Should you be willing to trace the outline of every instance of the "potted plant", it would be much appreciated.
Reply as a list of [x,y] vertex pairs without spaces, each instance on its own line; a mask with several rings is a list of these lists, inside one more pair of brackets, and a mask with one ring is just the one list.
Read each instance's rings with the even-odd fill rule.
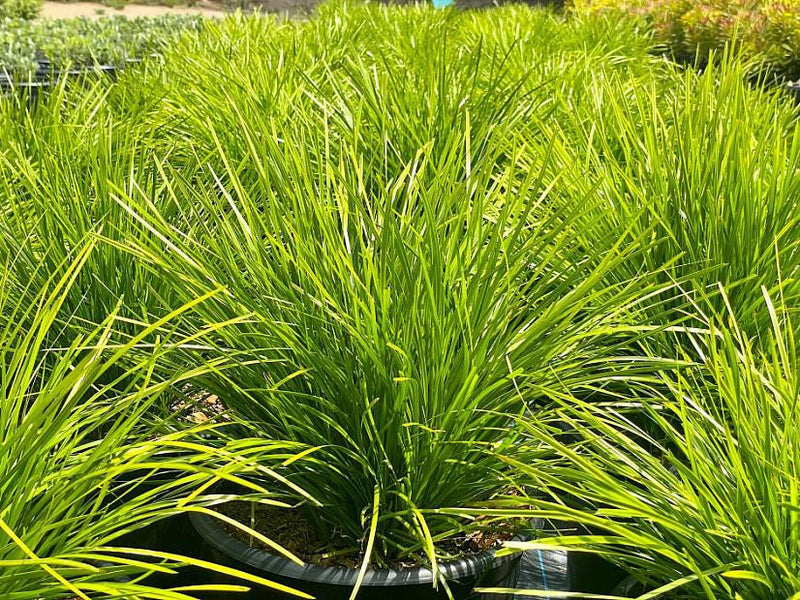
[[685,598],[726,597],[770,600],[796,598],[800,587],[800,532],[797,526],[799,473],[798,375],[792,323],[787,308],[776,307],[765,293],[774,329],[757,340],[748,340],[733,318],[717,318],[706,335],[698,334],[692,344],[702,349],[705,362],[665,376],[661,386],[605,406],[593,406],[578,401],[564,402],[559,413],[568,419],[579,439],[570,445],[562,444],[537,422],[522,427],[563,455],[563,465],[545,476],[533,466],[517,465],[560,498],[582,498],[583,504],[531,501],[537,508],[532,514],[559,516],[581,522],[595,529],[595,535],[572,539],[554,538],[549,543],[600,553],[632,574],[615,592],[624,595],[647,592],[647,597]]
[[[31,307],[5,288],[0,294],[0,373],[3,383],[0,400],[0,595],[5,598],[146,598],[166,600],[190,600],[189,591],[175,576],[177,567],[188,564],[207,569],[224,568],[183,555],[138,548],[135,532],[184,510],[204,511],[221,498],[200,493],[207,483],[232,478],[272,461],[267,455],[278,453],[283,461],[288,448],[251,446],[253,461],[228,463],[228,447],[201,444],[198,428],[171,428],[155,419],[148,422],[147,409],[161,396],[192,378],[193,371],[176,373],[174,379],[161,381],[153,377],[153,364],[180,339],[171,339],[155,349],[137,349],[140,342],[169,321],[143,327],[139,334],[123,346],[108,343],[116,315],[112,314],[91,333],[66,341],[65,348],[45,348],[42,341],[62,325],[64,298],[90,249],[85,249],[65,272],[39,293]],[[225,570],[238,578],[237,585],[209,585],[207,573],[202,589],[230,593],[247,591],[249,585],[278,589],[296,597],[306,597],[281,585],[239,571]],[[102,375],[121,362],[126,362],[124,389],[102,382]],[[269,490],[251,487],[251,494],[268,502]],[[158,588],[143,578],[159,573],[164,578]]]
[[0,50],[2,57],[0,64],[0,87],[3,91],[15,88],[28,87],[36,82],[37,76],[36,47],[32,41],[26,37],[25,33],[27,26],[20,24],[20,30],[12,28],[0,29]]
[[86,71],[105,72],[113,75],[116,69],[129,62],[152,56],[178,37],[182,32],[198,30],[201,22],[195,17],[172,17],[166,18],[122,18],[46,20],[32,22],[17,20],[6,21],[0,31],[0,65],[4,73],[1,83],[5,89],[11,86],[36,88],[47,86],[63,74],[74,76]]
[[[298,140],[286,148],[277,142],[268,119],[238,122],[237,139],[258,141],[238,155],[208,173],[170,178],[170,193],[182,199],[182,219],[167,225],[149,200],[127,195],[122,201],[146,230],[134,244],[153,269],[172,273],[160,291],[194,295],[219,286],[227,291],[202,308],[205,323],[247,316],[247,321],[221,331],[213,350],[238,364],[220,374],[201,378],[200,385],[218,398],[247,434],[301,443],[314,452],[303,464],[286,464],[280,473],[319,500],[280,514],[263,514],[258,507],[218,508],[230,519],[252,526],[263,536],[279,535],[286,522],[292,532],[305,532],[298,545],[280,536],[276,541],[294,551],[296,560],[278,556],[252,534],[238,539],[209,517],[193,519],[215,553],[259,573],[293,580],[293,587],[328,598],[421,594],[423,584],[435,598],[468,594],[484,569],[492,576],[511,575],[508,563],[492,561],[490,553],[528,524],[481,513],[481,506],[500,495],[520,493],[504,455],[545,468],[552,455],[522,442],[513,421],[566,389],[587,396],[624,377],[637,358],[624,355],[626,330],[621,316],[635,310],[629,303],[641,290],[600,284],[604,275],[626,256],[623,248],[597,267],[587,264],[584,249],[573,243],[580,216],[537,199],[546,188],[546,168],[519,170],[507,142],[529,113],[511,105],[483,120],[477,107],[451,107],[453,123],[469,123],[481,149],[465,157],[469,134],[463,125],[440,129],[435,143],[373,159],[365,173],[349,156],[366,156],[376,140],[352,141],[353,131],[375,132],[368,112],[355,124],[334,107],[339,92],[353,101],[392,88],[388,80],[377,86],[367,66],[345,80],[324,82],[334,87],[328,120],[315,103],[294,105],[288,136]],[[415,123],[404,123],[389,133],[398,147],[412,143]],[[225,106],[249,107],[252,100],[244,89]],[[498,95],[497,106],[509,81],[481,83]],[[319,153],[325,148],[325,165],[341,165],[322,178]],[[476,72],[475,64],[466,61],[457,75]],[[402,102],[386,93],[385,103]],[[229,131],[214,131],[223,140]]]

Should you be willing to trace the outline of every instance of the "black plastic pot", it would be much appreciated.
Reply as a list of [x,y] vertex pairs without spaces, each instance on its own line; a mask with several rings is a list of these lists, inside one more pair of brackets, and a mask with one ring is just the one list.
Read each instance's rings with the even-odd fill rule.
[[118,77],[118,67],[114,65],[95,65],[90,69],[95,73],[109,77],[112,81],[116,81]]
[[788,90],[792,93],[796,101],[800,104],[800,81],[796,81],[798,82],[791,83],[787,85]]
[[595,594],[607,594],[613,591],[627,575],[625,571],[595,553],[585,552],[569,551],[567,555],[567,573],[570,591]]
[[37,100],[42,92],[51,87],[51,83],[47,81],[21,81],[17,82],[6,79],[0,79],[0,93],[5,96],[10,96],[15,94],[25,99],[29,105],[33,105]]
[[618,584],[613,591],[613,595],[632,598],[643,594],[647,591],[644,585],[631,575]]
[[[548,579],[566,578],[566,589],[572,592],[578,592],[592,594],[610,594],[627,576],[626,572],[595,553],[570,550],[566,552],[566,560],[560,564],[553,563],[554,572],[547,574]],[[548,534],[548,537],[565,536],[590,535],[598,533],[580,524],[573,522],[554,520],[536,520],[533,524],[535,529],[542,533]]]
[[[156,551],[202,559],[203,542],[190,522],[186,514],[178,514],[135,531],[114,540],[113,545],[117,547],[125,547]],[[214,583],[215,574],[208,569],[187,565],[177,569],[174,573],[153,572],[138,582],[158,589],[169,589],[177,587],[206,586]],[[201,600],[237,600],[244,597],[239,594],[201,592],[192,592],[192,597]],[[236,581],[237,584],[242,585],[242,581]]]
[[[192,512],[189,518],[206,546],[205,557],[220,563],[246,571],[310,594],[319,600],[345,600],[349,598],[358,576],[358,570],[344,567],[327,567],[309,564],[300,566],[285,558],[245,544],[224,530],[213,517]],[[474,591],[475,586],[498,587],[514,587],[519,569],[520,554],[497,559],[493,550],[439,565],[455,600],[478,598]],[[376,569],[367,571],[358,596],[359,600],[439,600],[448,596],[441,587],[433,589],[433,571],[424,567],[398,570]],[[292,596],[264,588],[242,596],[250,600],[286,599]],[[481,599],[510,600],[512,595],[480,595]]]
[[[567,551],[567,577],[570,591],[595,594],[609,594],[626,578],[627,573],[598,554],[590,552]],[[590,535],[599,533],[579,524],[571,523],[560,523],[557,531],[561,535]]]

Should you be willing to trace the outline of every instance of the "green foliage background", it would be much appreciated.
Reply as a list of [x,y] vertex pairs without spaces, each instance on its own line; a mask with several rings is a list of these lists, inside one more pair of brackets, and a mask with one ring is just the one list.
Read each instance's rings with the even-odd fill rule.
[[571,7],[578,12],[606,13],[643,20],[652,31],[655,41],[664,44],[674,52],[684,55],[696,55],[704,59],[712,50],[718,52],[727,46],[734,47],[744,58],[753,61],[753,68],[765,67],[774,74],[788,79],[800,79],[800,3],[796,0],[573,0]]

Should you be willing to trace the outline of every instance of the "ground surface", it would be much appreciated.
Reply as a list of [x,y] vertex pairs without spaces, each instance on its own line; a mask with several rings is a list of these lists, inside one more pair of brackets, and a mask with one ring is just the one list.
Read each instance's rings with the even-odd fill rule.
[[[182,6],[172,7],[142,4],[127,4],[123,9],[116,9],[100,3],[90,2],[63,2],[45,1],[41,13],[41,17],[55,19],[77,17],[97,18],[110,15],[122,15],[130,17],[143,16],[157,16],[167,14],[200,14],[210,17],[219,17],[225,14],[219,4],[210,2],[198,2],[194,7]],[[321,0],[251,0],[250,4],[266,12],[306,12],[314,8]],[[454,0],[457,7],[464,8],[483,8],[502,3],[508,0]],[[528,4],[547,4],[558,6],[563,5],[563,0],[518,0]],[[393,0],[400,3],[414,0]]]
[[112,8],[99,3],[85,2],[57,2],[45,1],[40,14],[42,18],[53,19],[78,17],[99,18],[103,16],[122,15],[129,17],[146,16],[156,16],[168,14],[199,14],[209,17],[219,17],[225,14],[221,9],[214,6],[199,4],[193,7],[183,6],[172,7],[152,5],[127,4],[123,9]]

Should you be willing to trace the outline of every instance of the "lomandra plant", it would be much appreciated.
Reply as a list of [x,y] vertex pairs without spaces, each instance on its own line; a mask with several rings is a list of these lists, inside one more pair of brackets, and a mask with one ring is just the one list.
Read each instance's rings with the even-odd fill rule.
[[[9,600],[68,598],[142,598],[170,600],[191,600],[193,591],[210,590],[233,593],[248,590],[246,585],[151,586],[142,578],[155,573],[168,577],[186,563],[228,573],[252,585],[273,587],[292,594],[292,590],[253,576],[196,559],[133,547],[122,536],[189,509],[214,514],[210,507],[221,498],[200,493],[204,485],[221,480],[238,481],[237,474],[269,464],[269,453],[278,462],[286,457],[287,447],[254,447],[244,452],[235,444],[204,445],[197,439],[198,429],[171,430],[155,424],[143,431],[148,406],[174,385],[183,385],[204,366],[179,373],[165,382],[153,377],[154,365],[167,344],[143,353],[119,376],[127,381],[124,388],[102,382],[102,375],[163,322],[142,328],[141,336],[122,346],[109,343],[109,332],[114,322],[113,314],[91,334],[69,340],[66,346],[58,349],[42,346],[50,328],[58,326],[57,316],[86,252],[79,254],[77,263],[41,293],[32,307],[2,292],[0,342],[0,595]],[[248,491],[263,502],[274,502],[267,491],[252,484]],[[236,451],[239,460],[231,464],[227,455]]]
[[[355,59],[335,70],[319,69],[320,79],[305,86],[310,101],[296,104],[290,118],[252,110],[261,99],[247,88],[232,88],[220,104],[206,107],[215,120],[235,119],[236,141],[227,142],[231,130],[210,125],[202,138],[217,144],[201,151],[219,169],[196,171],[189,179],[164,162],[164,192],[184,220],[161,217],[164,196],[119,191],[119,201],[140,223],[142,233],[129,245],[137,260],[174,275],[162,283],[173,293],[194,295],[222,285],[227,293],[200,309],[211,323],[249,314],[249,322],[219,331],[217,352],[240,364],[202,379],[202,385],[250,425],[250,433],[316,447],[317,463],[292,466],[288,476],[324,504],[304,513],[323,538],[342,538],[350,557],[364,568],[410,562],[433,565],[456,554],[440,542],[494,525],[489,521],[438,515],[439,507],[469,506],[516,488],[513,473],[497,455],[501,449],[523,461],[548,461],[534,446],[519,445],[512,421],[563,389],[587,397],[627,377],[637,377],[636,329],[627,323],[646,285],[601,285],[603,275],[631,251],[610,243],[606,259],[592,265],[574,239],[576,206],[555,208],[548,202],[551,182],[543,178],[546,169],[519,170],[515,128],[539,108],[537,102],[517,103],[510,100],[519,82],[503,70],[502,56],[462,55],[459,62],[448,61],[445,47],[432,45],[423,60],[403,51],[371,66]],[[427,97],[404,85],[399,73],[429,85]],[[433,98],[439,98],[439,113],[428,113]],[[379,148],[365,141],[383,139]]]
[[[739,325],[752,337],[771,330],[771,319],[759,290],[765,285],[772,295],[780,291],[789,306],[797,302],[800,224],[795,199],[800,192],[800,129],[796,107],[778,93],[765,93],[748,84],[743,64],[730,56],[720,56],[701,74],[664,69],[658,78],[638,81],[600,72],[586,100],[571,110],[566,98],[555,101],[565,105],[561,119],[531,125],[561,140],[554,163],[565,176],[561,201],[572,203],[574,193],[597,193],[606,201],[586,208],[587,214],[599,206],[603,213],[580,231],[587,249],[603,247],[603,239],[629,231],[634,238],[651,240],[651,247],[614,273],[622,279],[647,276],[680,283],[672,293],[678,305],[684,304],[687,292],[697,300],[710,295],[715,310],[724,311],[728,301],[737,315],[749,315]],[[725,284],[727,299],[716,293],[719,282]]]
[[[158,134],[147,129],[147,104],[130,98],[123,115],[108,100],[108,81],[87,81],[85,89],[75,90],[62,79],[31,111],[15,97],[0,100],[0,260],[9,267],[5,293],[23,305],[34,303],[37,293],[73,261],[89,237],[102,235],[112,243],[96,245],[83,260],[83,267],[74,274],[74,283],[65,291],[58,325],[47,330],[45,345],[59,345],[56,335],[79,336],[90,333],[112,313],[116,315],[110,343],[125,343],[139,333],[141,324],[155,321],[170,313],[177,305],[158,291],[160,287],[148,285],[151,276],[113,244],[130,236],[132,220],[115,202],[111,194],[111,182],[123,182],[136,172],[140,188],[156,167],[148,153],[161,151]],[[125,356],[101,376],[107,381],[116,380],[129,357]],[[182,315],[175,316],[160,333],[181,327]]]
[[601,406],[565,398],[554,418],[568,425],[570,436],[548,434],[541,423],[520,421],[537,445],[544,442],[563,457],[561,466],[544,475],[533,465],[514,464],[557,500],[529,499],[539,516],[566,519],[587,525],[594,535],[543,541],[576,549],[599,552],[628,569],[648,592],[643,598],[688,598],[797,599],[800,595],[800,448],[798,367],[795,342],[786,309],[775,308],[765,292],[765,303],[773,319],[773,332],[757,351],[733,320],[719,324],[700,342],[706,361],[701,368],[685,370],[663,379],[668,391],[621,399]]

